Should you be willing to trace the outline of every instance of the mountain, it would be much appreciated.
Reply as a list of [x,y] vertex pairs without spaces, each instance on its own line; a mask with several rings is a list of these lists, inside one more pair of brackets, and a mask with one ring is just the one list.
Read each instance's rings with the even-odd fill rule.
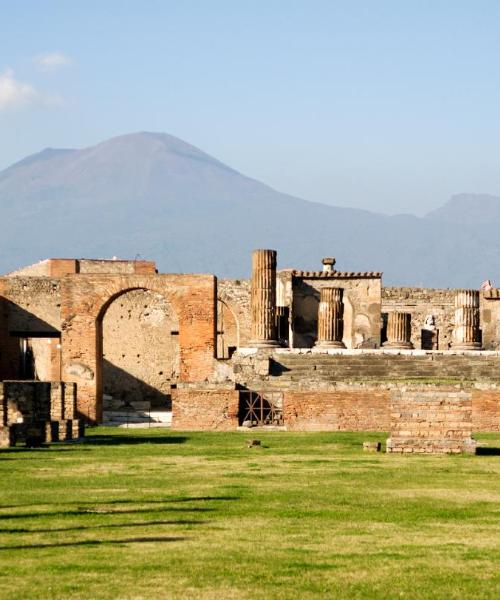
[[209,272],[228,277],[245,277],[249,275],[251,249],[268,246],[278,250],[279,267],[318,269],[323,256],[335,255],[340,270],[383,270],[385,284],[441,286],[478,286],[486,278],[500,281],[500,243],[495,235],[487,234],[500,224],[500,198],[466,195],[455,197],[446,205],[423,218],[407,215],[392,216],[310,202],[284,194],[241,174],[178,138],[159,133],[137,133],[114,138],[92,147],[79,150],[48,149],[27,158],[0,172],[0,215],[3,225],[0,237],[0,273],[50,257],[111,257],[155,259],[161,272]]

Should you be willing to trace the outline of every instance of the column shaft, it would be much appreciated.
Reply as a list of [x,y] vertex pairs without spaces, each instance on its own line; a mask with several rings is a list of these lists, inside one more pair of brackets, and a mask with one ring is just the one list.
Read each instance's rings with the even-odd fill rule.
[[382,345],[386,348],[401,349],[413,349],[413,345],[411,341],[411,314],[395,311],[388,314],[387,333],[387,341]]
[[263,249],[253,251],[252,256],[251,310],[252,323],[250,347],[270,347],[277,346],[276,335],[276,251]]
[[346,348],[342,341],[343,335],[343,289],[339,288],[321,288],[320,293],[320,301],[318,313],[318,338],[316,346],[322,348]]
[[479,291],[475,290],[457,290],[455,297],[455,321],[452,340],[452,349],[466,349],[477,350],[481,349],[480,323],[479,300]]

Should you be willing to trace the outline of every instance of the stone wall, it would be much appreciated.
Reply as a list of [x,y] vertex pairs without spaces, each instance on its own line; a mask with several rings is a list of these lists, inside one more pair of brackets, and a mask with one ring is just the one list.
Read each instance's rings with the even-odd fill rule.
[[59,336],[61,329],[61,303],[60,280],[42,277],[0,277],[0,343],[2,347],[0,354],[0,379],[16,379],[20,377],[21,364],[20,337],[29,338],[33,336],[44,337],[45,347],[38,341],[31,344],[35,360],[41,373],[56,375],[57,349],[57,337],[50,342],[55,344],[52,352],[48,351],[48,340],[54,336]]
[[145,261],[98,259],[60,259],[46,259],[35,264],[21,268],[8,274],[9,277],[23,277],[30,276],[59,278],[69,274],[84,273],[137,274],[154,274],[156,271],[156,265],[154,261]]
[[[243,347],[247,346],[251,336],[250,286],[250,280],[238,280],[220,279],[217,283],[217,297],[227,306],[226,317],[222,319],[218,318],[219,324],[224,325],[217,329],[223,332],[224,341],[220,340],[220,345],[227,347],[236,345],[236,347]],[[226,358],[223,352],[219,351],[217,357]],[[224,311],[224,307],[219,306]]]
[[390,437],[387,441],[387,453],[450,453],[475,452],[475,444],[471,437],[473,428],[472,415],[472,396],[470,391],[453,387],[436,389],[427,387],[392,389],[390,403]]
[[500,350],[500,290],[494,289],[480,294],[480,325],[482,333],[482,342],[485,349]]
[[361,350],[320,352],[279,350],[270,352],[245,350],[236,354],[232,360],[235,383],[247,389],[258,391],[281,391],[285,393],[285,426],[295,429],[320,430],[350,429],[387,430],[389,421],[389,400],[390,390],[423,383],[437,390],[452,384],[469,390],[472,396],[472,418],[474,431],[500,431],[500,352],[482,353],[472,352],[466,353],[409,351]]
[[350,386],[339,386],[336,390],[311,392],[301,391],[287,391],[284,396],[284,422],[287,430],[295,431],[387,431],[389,427],[389,404],[390,388],[386,386],[373,386],[354,385]]
[[216,278],[208,275],[154,275],[150,276],[128,275],[80,275],[66,276],[61,280],[62,292],[62,351],[63,379],[78,383],[78,412],[91,422],[101,421],[102,411],[102,318],[110,304],[123,294],[133,290],[142,289],[162,296],[170,303],[178,319],[179,327],[179,381],[203,382],[208,379],[214,370],[215,334]]
[[180,371],[179,336],[179,322],[173,307],[163,295],[144,290],[133,290],[119,296],[109,306],[104,314],[102,323],[103,345],[103,392],[116,400],[133,402],[142,401],[157,407],[166,407],[170,402],[171,386],[177,383]]
[[436,349],[447,350],[450,346],[454,320],[454,304],[455,290],[400,287],[383,287],[382,292],[382,314],[392,311],[399,311],[411,314],[411,324],[412,330],[411,339],[416,349],[422,349],[422,332],[427,317],[433,314],[438,332],[438,345]]
[[172,400],[172,409],[173,413],[172,428],[178,430],[199,430],[228,431],[235,430],[238,426],[239,392],[233,388],[205,389],[201,387],[196,389],[180,388],[173,391]]
[[0,383],[0,446],[6,447],[15,445],[18,440],[25,441],[27,445],[39,445],[45,442],[68,440],[76,439],[85,434],[81,422],[75,418],[76,400],[76,384],[59,382],[17,381],[5,381]]
[[346,348],[375,347],[380,346],[381,312],[381,282],[378,276],[371,277],[365,274],[349,274],[335,273],[335,277],[323,277],[319,274],[303,275],[293,277],[293,303],[291,313],[293,347],[298,348],[305,348],[312,347],[317,339],[318,327],[317,323],[320,291],[321,287],[338,287],[343,289],[344,318],[343,339]]

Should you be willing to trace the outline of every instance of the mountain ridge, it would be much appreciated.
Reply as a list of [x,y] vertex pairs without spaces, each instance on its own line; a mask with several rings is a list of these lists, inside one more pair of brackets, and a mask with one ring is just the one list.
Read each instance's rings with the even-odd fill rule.
[[[116,137],[84,149],[47,148],[16,163],[0,172],[0,213],[7,225],[0,239],[0,272],[6,272],[45,258],[66,255],[92,258],[118,256],[156,259],[160,270],[166,272],[212,272],[220,276],[244,277],[249,275],[251,250],[256,247],[272,247],[278,250],[280,267],[319,269],[321,256],[336,255],[339,270],[384,271],[384,284],[478,287],[485,278],[494,279],[499,270],[500,243],[481,234],[500,225],[500,198],[487,196],[489,222],[478,221],[481,211],[474,206],[474,196],[452,200],[424,217],[404,214],[392,215],[313,202],[282,193],[230,167],[180,138],[161,133],[140,132]],[[472,211],[479,216],[474,220],[466,217]]]

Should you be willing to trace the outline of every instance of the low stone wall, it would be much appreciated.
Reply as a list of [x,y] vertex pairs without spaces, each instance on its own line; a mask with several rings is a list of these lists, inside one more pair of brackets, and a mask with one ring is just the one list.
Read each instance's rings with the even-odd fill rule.
[[[290,431],[389,431],[391,424],[391,398],[393,393],[400,394],[402,389],[424,389],[430,396],[442,394],[445,398],[448,394],[467,393],[471,399],[471,423],[473,432],[500,432],[500,387],[494,384],[478,387],[461,385],[449,386],[436,385],[412,386],[400,384],[341,384],[325,390],[284,390],[283,395],[283,426]],[[181,430],[235,430],[238,426],[239,392],[233,389],[208,389],[193,387],[173,391],[173,428]],[[263,387],[253,387],[254,391],[264,392]],[[276,393],[278,389],[274,387],[267,390]]]
[[228,431],[235,430],[238,426],[239,392],[234,388],[230,389],[180,388],[172,391],[172,429],[179,430],[199,430]]
[[0,383],[0,448],[15,445],[18,440],[23,440],[28,445],[39,445],[45,442],[59,441],[76,439],[84,435],[83,424],[75,418],[76,402],[76,387],[75,383],[55,382],[23,381],[5,381]]
[[387,441],[387,453],[448,453],[475,452],[476,443],[472,438],[472,393],[455,387],[445,388],[430,388],[426,386],[417,388],[404,388],[392,390],[390,397],[390,426],[391,436]]
[[315,392],[293,391],[286,392],[284,396],[284,424],[287,429],[293,431],[389,431],[389,413],[390,389],[386,386],[373,387],[359,386],[347,386],[336,390]]

